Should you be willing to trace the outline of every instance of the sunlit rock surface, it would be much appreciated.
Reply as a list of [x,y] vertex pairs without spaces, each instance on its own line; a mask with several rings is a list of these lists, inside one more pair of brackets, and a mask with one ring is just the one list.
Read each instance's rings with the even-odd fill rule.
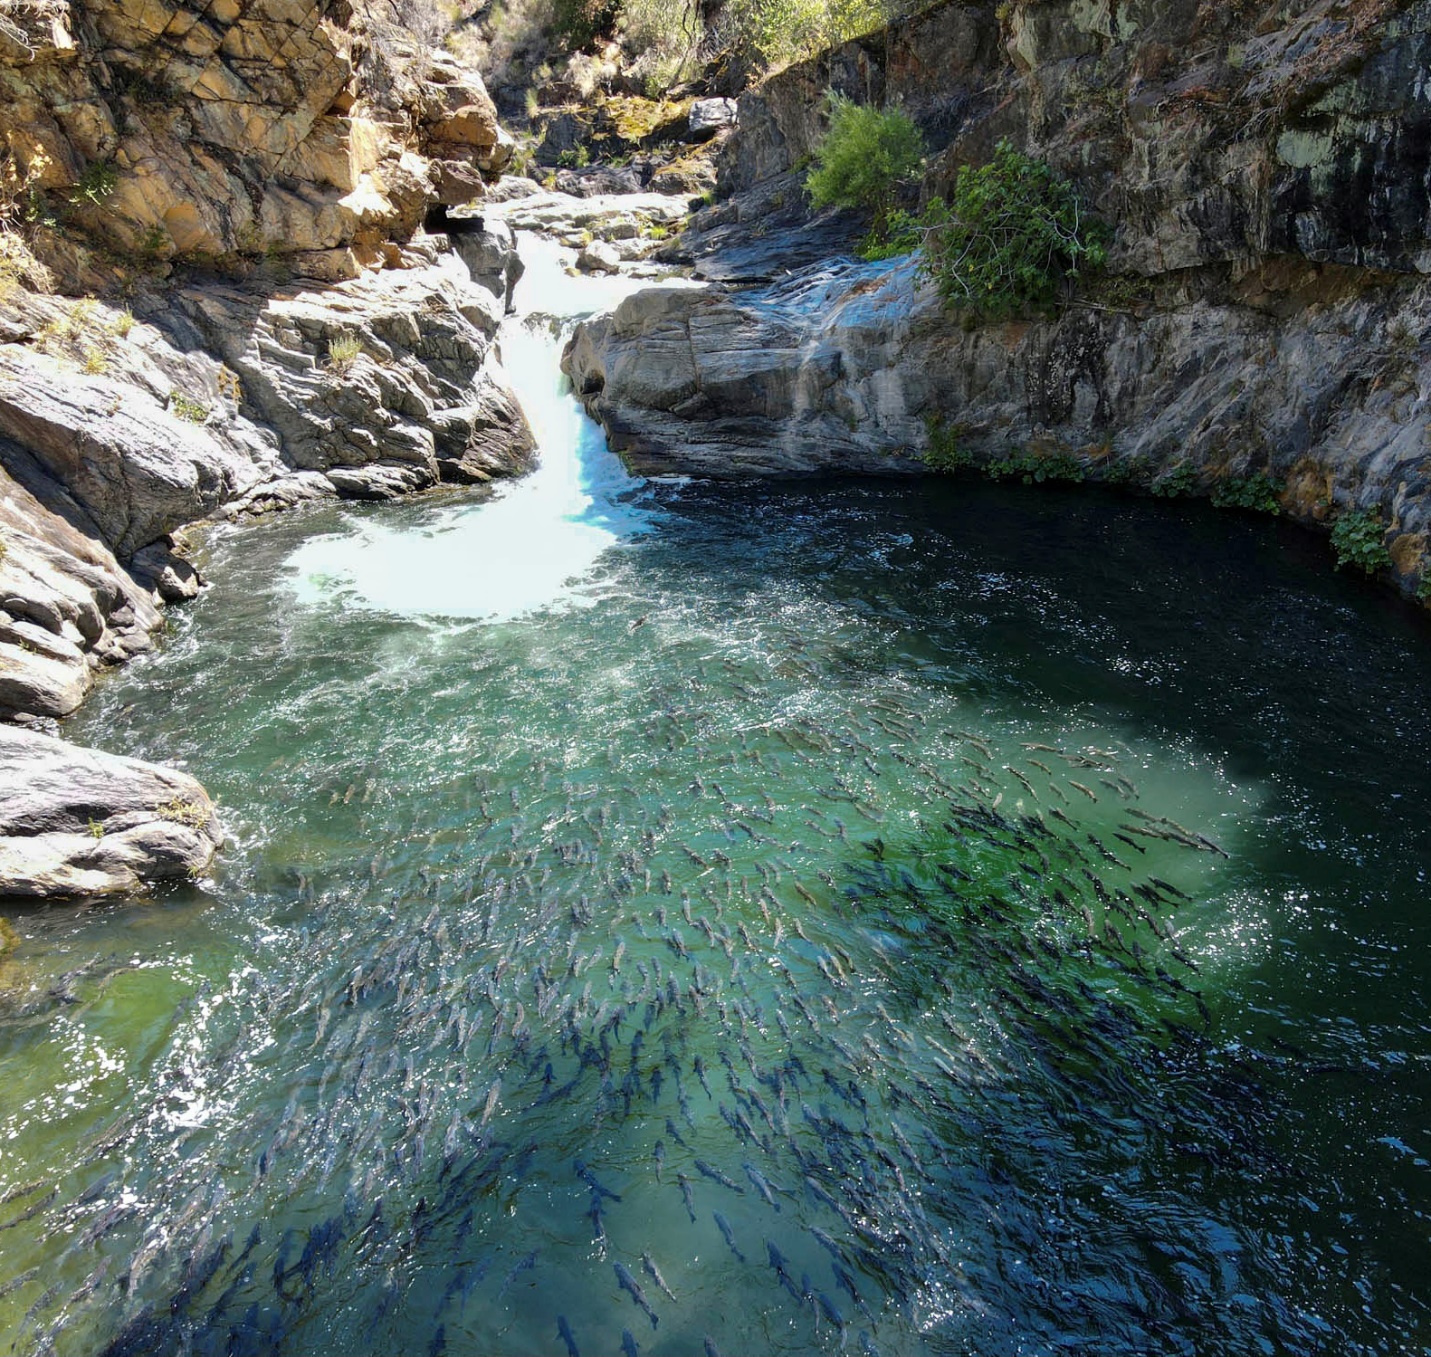
[[11,895],[41,897],[112,894],[131,891],[148,882],[196,876],[207,866],[223,839],[212,804],[198,781],[180,771],[82,748],[42,734],[0,725],[0,890]]

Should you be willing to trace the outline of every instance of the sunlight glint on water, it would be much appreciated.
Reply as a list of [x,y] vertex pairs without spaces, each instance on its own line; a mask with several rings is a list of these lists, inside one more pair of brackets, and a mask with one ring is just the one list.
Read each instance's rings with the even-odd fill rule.
[[[1190,508],[945,482],[648,487],[636,505],[573,474],[583,460],[556,446],[527,524],[562,541],[576,522],[629,512],[578,576],[513,619],[474,622],[473,586],[504,597],[521,581],[448,583],[436,556],[403,566],[388,603],[363,559],[462,534],[432,502],[316,509],[216,537],[205,590],[158,651],[105,681],[68,734],[80,742],[186,765],[213,791],[234,837],[208,881],[121,906],[8,909],[23,942],[0,972],[0,1350],[75,1354],[422,1353],[500,1357],[567,1351],[643,1353],[885,1354],[1371,1352],[1424,1348],[1428,996],[1427,645],[1264,524]],[[348,544],[352,575],[292,607],[292,564],[314,542]],[[469,511],[484,525],[527,488]]]

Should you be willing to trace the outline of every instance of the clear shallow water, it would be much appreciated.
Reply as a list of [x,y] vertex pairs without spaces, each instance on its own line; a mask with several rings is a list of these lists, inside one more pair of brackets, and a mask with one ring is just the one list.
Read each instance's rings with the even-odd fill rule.
[[[580,583],[489,621],[490,578],[434,556],[407,575],[398,605],[354,568],[383,544],[392,561],[496,510],[438,501],[294,516],[217,539],[206,594],[179,616],[163,652],[114,677],[69,732],[77,739],[189,766],[219,799],[234,837],[215,878],[138,905],[8,910],[25,944],[0,970],[0,1341],[17,1351],[566,1353],[618,1353],[625,1330],[642,1353],[970,1352],[1397,1352],[1427,1347],[1428,1066],[1425,626],[1403,609],[1325,571],[1324,548],[1292,532],[1191,507],[946,483],[647,489],[615,480],[552,517],[617,524]],[[365,548],[315,571],[314,543]],[[641,1289],[656,1326],[623,1288],[618,1264]]]

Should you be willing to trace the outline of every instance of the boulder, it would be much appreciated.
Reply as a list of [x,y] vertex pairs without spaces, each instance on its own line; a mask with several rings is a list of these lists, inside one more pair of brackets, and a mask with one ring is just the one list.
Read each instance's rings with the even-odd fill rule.
[[467,267],[473,281],[501,299],[504,313],[510,313],[514,308],[514,291],[525,267],[519,255],[514,232],[504,220],[496,219],[489,224],[481,219],[477,219],[482,228],[476,232],[464,231],[453,233],[450,238],[453,250]]
[[736,126],[737,118],[737,102],[732,98],[708,98],[694,101],[688,112],[688,134],[691,141],[705,141],[724,128]]
[[576,267],[586,273],[605,273],[619,271],[621,257],[617,250],[605,241],[595,240],[583,247],[576,259]]
[[0,894],[44,898],[103,895],[135,891],[150,882],[195,877],[207,868],[224,838],[209,797],[196,779],[177,770],[76,746],[35,731],[0,725]]

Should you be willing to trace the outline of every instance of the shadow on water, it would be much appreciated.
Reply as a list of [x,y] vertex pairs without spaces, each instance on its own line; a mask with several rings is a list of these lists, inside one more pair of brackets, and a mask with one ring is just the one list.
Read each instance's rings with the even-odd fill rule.
[[[213,585],[160,654],[105,687],[75,734],[132,753],[185,760],[219,796],[237,841],[206,893],[97,913],[70,929],[53,910],[18,918],[31,993],[68,974],[63,998],[0,1014],[1,1135],[11,1150],[0,1170],[0,1328],[20,1350],[136,1352],[770,1352],[1352,1352],[1414,1346],[1427,1323],[1415,1201],[1424,1198],[1425,931],[1426,631],[1420,620],[1326,572],[1322,547],[1276,526],[1185,507],[982,486],[668,487],[648,507],[660,529],[608,548],[573,605],[485,624],[382,613],[349,588],[294,606],[282,563],[347,510],[219,539]],[[382,531],[422,531],[421,506],[370,514]]]

